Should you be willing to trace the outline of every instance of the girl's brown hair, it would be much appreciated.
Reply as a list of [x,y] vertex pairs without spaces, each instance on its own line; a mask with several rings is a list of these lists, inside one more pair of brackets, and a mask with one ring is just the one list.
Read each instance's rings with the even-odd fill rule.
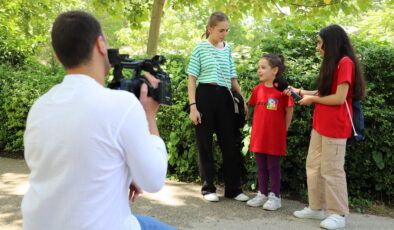
[[283,76],[281,75],[285,72],[286,68],[285,64],[285,60],[284,56],[280,55],[272,54],[267,54],[260,57],[266,59],[271,67],[274,68],[274,67],[278,67],[278,71],[276,75],[278,77]]
[[203,37],[206,36],[204,37],[208,38],[210,34],[208,30],[208,27],[212,27],[216,26],[219,22],[225,21],[229,21],[227,15],[221,12],[214,12],[209,18],[208,22],[206,26],[206,30],[204,34],[203,33]]

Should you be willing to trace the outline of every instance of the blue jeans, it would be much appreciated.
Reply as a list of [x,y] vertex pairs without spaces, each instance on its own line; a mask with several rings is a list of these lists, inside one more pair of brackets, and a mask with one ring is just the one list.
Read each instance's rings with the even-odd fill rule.
[[140,225],[142,230],[176,230],[176,228],[161,222],[156,219],[153,218],[148,216],[138,215],[134,214],[134,215],[137,219]]

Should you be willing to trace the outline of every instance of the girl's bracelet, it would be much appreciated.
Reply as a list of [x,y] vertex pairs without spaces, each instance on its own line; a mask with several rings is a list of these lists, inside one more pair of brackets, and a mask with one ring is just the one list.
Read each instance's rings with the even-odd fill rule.
[[195,102],[190,104],[189,103],[189,107],[196,104]]

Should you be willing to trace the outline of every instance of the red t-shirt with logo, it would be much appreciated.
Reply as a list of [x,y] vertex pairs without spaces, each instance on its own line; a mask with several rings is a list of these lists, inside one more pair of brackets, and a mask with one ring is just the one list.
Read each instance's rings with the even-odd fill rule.
[[[312,127],[321,135],[333,138],[349,138],[351,135],[352,127],[346,105],[345,103],[341,105],[327,105],[316,103],[313,116],[313,123]],[[355,69],[353,61],[348,57],[344,57],[339,61],[337,70],[334,74],[333,82],[331,90],[331,94],[335,94],[337,89],[338,85],[345,82],[349,83],[349,88],[346,100],[348,104],[350,112],[352,116],[352,100],[351,96],[353,92],[353,85],[355,78]]]
[[266,87],[264,83],[261,83],[254,88],[250,99],[249,104],[254,106],[254,111],[252,125],[252,130],[250,144],[249,148],[252,152],[269,154],[274,155],[286,155],[286,134],[285,107],[294,106],[293,98],[277,90],[273,87]]

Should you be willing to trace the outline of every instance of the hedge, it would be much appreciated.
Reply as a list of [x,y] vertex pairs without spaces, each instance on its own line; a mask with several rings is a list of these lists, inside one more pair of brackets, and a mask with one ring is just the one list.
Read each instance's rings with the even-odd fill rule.
[[[374,199],[390,201],[394,194],[394,161],[393,146],[394,134],[393,119],[394,115],[393,106],[394,52],[393,46],[389,44],[378,43],[354,37],[353,41],[361,61],[367,79],[368,97],[362,101],[366,125],[366,140],[354,146],[348,146],[345,165],[350,196],[359,199]],[[7,65],[0,65],[0,118],[2,122],[0,126],[0,151],[9,151],[19,153],[23,151],[22,139],[27,113],[34,100],[55,84],[59,83],[65,72],[59,67],[55,68],[35,64],[21,68],[12,67]],[[194,128],[185,109],[188,102],[187,95],[187,78],[186,69],[189,57],[174,55],[167,55],[166,71],[171,74],[173,89],[173,105],[161,108],[158,115],[158,123],[161,134],[166,143],[169,154],[169,171],[170,175],[182,180],[193,181],[200,181],[199,175]],[[238,47],[234,51],[239,80],[245,96],[249,98],[253,87],[259,83],[256,72],[258,59],[263,53],[281,53],[286,57],[288,70],[285,76],[293,86],[308,89],[314,88],[321,61],[315,50],[315,40],[316,34],[302,31],[292,34],[292,39],[286,39],[280,34],[272,34],[253,47]],[[288,132],[287,147],[287,156],[282,158],[282,189],[285,194],[306,197],[306,186],[305,163],[311,128],[311,118],[313,107],[300,106],[296,105],[293,120]],[[252,189],[256,189],[257,177],[254,156],[248,149],[251,125],[249,116],[248,121],[242,130],[244,137],[240,146],[245,162],[245,185]],[[221,170],[220,165],[221,159],[217,145],[215,145],[215,155],[217,159],[217,167],[220,175]]]
[[55,84],[59,83],[64,75],[64,71],[59,67],[55,68],[56,69],[46,67],[32,61],[30,64],[22,67],[12,67],[8,65],[0,65],[0,120],[2,121],[0,127],[0,151],[3,150],[14,152],[19,152],[23,151],[23,136],[27,115],[30,108],[36,99],[50,89]]

